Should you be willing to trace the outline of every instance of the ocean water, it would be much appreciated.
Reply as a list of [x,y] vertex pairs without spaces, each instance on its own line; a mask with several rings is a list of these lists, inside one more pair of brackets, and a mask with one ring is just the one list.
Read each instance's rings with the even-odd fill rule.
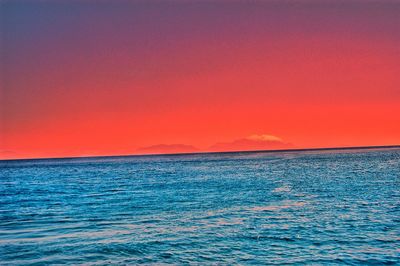
[[159,156],[10,161],[0,161],[0,265],[84,264],[89,265],[171,264],[210,265],[286,264],[344,265],[400,264],[400,149],[287,152],[272,153],[264,152]]

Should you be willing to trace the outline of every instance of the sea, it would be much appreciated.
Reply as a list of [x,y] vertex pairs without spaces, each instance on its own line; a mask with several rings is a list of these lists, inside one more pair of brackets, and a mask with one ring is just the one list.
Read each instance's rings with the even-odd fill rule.
[[379,149],[217,153],[201,154],[109,157],[0,161],[0,265],[213,265],[400,265],[400,148]]

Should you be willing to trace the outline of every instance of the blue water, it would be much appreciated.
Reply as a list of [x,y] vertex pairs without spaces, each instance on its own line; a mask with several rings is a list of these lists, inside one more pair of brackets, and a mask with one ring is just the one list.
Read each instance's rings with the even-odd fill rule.
[[400,264],[400,149],[370,150],[264,153],[260,152],[219,154],[37,160],[0,162],[0,264],[5,265],[80,264],[192,264],[196,265],[267,264]]

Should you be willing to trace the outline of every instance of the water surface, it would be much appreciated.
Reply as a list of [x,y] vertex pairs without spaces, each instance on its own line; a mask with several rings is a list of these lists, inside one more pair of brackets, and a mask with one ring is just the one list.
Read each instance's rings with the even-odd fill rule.
[[93,265],[114,264],[196,264],[201,265],[218,264],[222,265],[239,264],[400,264],[400,149],[329,151],[268,153],[267,152],[159,156],[5,161],[0,162],[0,264],[7,265],[77,264]]

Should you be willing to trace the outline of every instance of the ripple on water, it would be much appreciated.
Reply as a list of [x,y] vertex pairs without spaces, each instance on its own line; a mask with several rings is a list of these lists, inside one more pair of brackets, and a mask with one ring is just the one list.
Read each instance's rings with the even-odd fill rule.
[[400,149],[348,152],[316,152],[221,154],[90,159],[0,162],[0,264],[8,265],[73,264],[94,265],[117,264],[283,264],[400,264],[400,203],[399,171],[400,167]]

